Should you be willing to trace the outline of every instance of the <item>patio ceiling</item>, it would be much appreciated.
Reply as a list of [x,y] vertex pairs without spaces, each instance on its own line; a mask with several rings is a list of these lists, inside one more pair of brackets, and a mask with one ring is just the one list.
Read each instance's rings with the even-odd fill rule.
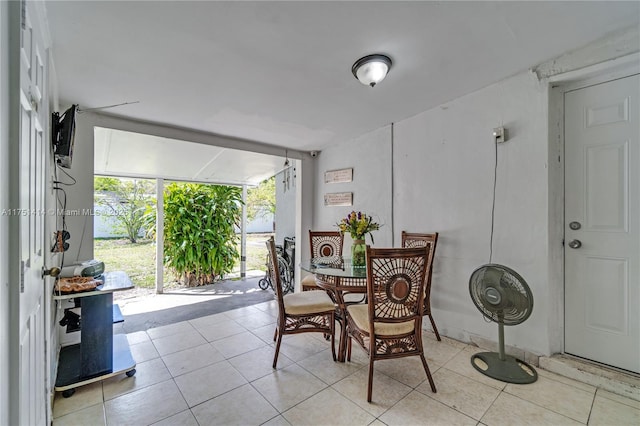
[[[248,140],[300,151],[322,150],[468,94],[621,29],[639,25],[639,2],[622,1],[375,1],[257,1],[45,1],[61,103],[78,103],[83,110],[130,101],[140,101],[108,110],[121,117]],[[358,83],[351,73],[351,64],[361,56],[377,52],[390,55],[394,63],[387,79],[373,90]]]
[[162,178],[170,180],[237,185],[256,185],[263,180],[272,176],[283,169],[284,157],[269,155],[190,142],[101,127],[95,127],[94,132],[94,174],[99,175],[144,178]]

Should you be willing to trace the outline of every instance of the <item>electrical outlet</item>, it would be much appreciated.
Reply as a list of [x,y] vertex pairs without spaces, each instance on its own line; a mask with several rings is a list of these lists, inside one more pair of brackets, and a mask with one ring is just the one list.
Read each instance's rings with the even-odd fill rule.
[[502,143],[506,142],[507,138],[507,132],[505,128],[503,127],[498,127],[493,129],[493,136],[496,143]]

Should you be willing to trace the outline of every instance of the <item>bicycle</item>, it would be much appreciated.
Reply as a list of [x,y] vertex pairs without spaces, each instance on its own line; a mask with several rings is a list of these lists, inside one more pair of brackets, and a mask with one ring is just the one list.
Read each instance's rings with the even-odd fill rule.
[[[286,294],[294,291],[294,268],[293,268],[295,248],[295,239],[291,237],[285,237],[284,242],[284,247],[281,245],[276,245],[276,251],[283,293]],[[273,283],[271,281],[269,273],[270,261],[269,255],[267,255],[267,270],[264,277],[257,282],[260,289],[265,290],[270,287],[274,291]]]

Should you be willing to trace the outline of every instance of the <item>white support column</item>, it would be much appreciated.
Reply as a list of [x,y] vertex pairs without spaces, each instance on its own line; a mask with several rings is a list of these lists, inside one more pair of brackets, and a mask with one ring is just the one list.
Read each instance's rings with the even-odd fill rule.
[[156,218],[156,293],[161,294],[163,293],[163,285],[164,255],[163,251],[164,233],[164,180],[160,178],[156,180],[156,198],[157,196]]
[[242,188],[242,199],[243,203],[242,208],[241,236],[241,267],[240,274],[242,279],[246,278],[246,236],[247,214],[247,208],[246,204],[247,198],[247,185],[243,183]]
[[[295,276],[294,291],[297,292],[302,291],[301,286],[301,275],[302,271],[299,266],[302,260],[303,252],[302,247],[308,247],[310,243],[308,240],[308,233],[305,235],[302,231],[303,227],[306,229],[313,229],[310,223],[303,223],[303,218],[312,217],[307,212],[303,212],[303,206],[305,205],[303,201],[303,160],[294,160],[295,168],[294,180],[295,184],[295,202],[294,206],[295,214],[295,229],[294,234],[296,241],[294,259],[294,278]],[[307,160],[306,164],[311,163]]]

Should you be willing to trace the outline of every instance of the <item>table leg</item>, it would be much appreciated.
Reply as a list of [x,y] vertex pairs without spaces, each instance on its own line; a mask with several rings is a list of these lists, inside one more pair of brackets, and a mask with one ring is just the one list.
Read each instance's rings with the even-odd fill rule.
[[347,306],[344,300],[342,291],[338,289],[340,286],[340,277],[328,277],[329,280],[336,280],[332,282],[327,282],[323,276],[319,274],[316,278],[319,286],[325,290],[337,306],[337,318],[340,323],[341,329],[340,329],[338,349],[336,354],[338,362],[345,362],[346,358],[347,344],[347,337],[346,322],[347,314],[346,310]]
[[345,362],[346,358],[347,339],[346,318],[346,309],[340,308],[341,315],[340,322],[341,328],[337,358],[339,362]]
[[346,344],[347,340],[346,319],[347,312],[346,311],[346,305],[343,298],[342,291],[336,290],[333,297],[338,307],[337,309],[339,313],[339,320],[341,328],[339,339],[339,344],[337,358],[339,362],[345,362],[346,356]]

